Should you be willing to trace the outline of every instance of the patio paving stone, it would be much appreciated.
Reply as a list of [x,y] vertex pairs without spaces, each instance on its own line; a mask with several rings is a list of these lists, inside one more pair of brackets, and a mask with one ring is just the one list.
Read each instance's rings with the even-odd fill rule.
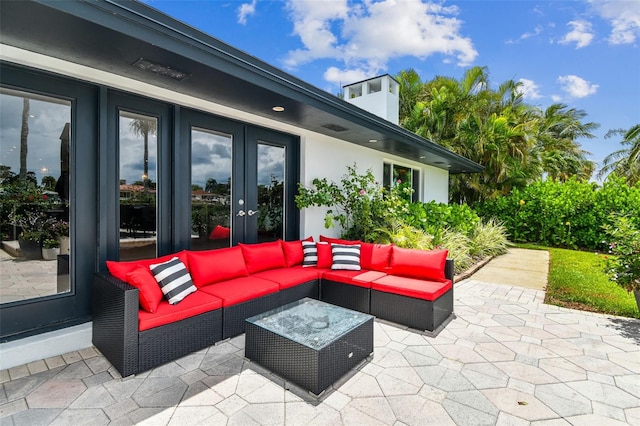
[[318,398],[244,358],[244,334],[135,376],[123,378],[94,347],[0,371],[0,425],[152,424],[303,425],[472,425],[476,424],[546,426],[640,424],[640,321],[544,305],[544,291],[483,282],[473,278],[455,283],[455,317],[435,338],[378,319],[374,323],[374,355],[335,383]]

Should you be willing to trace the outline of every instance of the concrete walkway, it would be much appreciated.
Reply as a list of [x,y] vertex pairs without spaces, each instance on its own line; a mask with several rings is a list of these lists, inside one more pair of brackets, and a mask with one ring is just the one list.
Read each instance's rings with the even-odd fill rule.
[[540,290],[545,290],[548,282],[549,258],[549,252],[545,250],[532,250],[515,248],[511,248],[507,254],[495,258],[473,275],[473,279],[480,281],[508,285],[513,285]]
[[[567,309],[543,304],[544,291],[477,280],[477,274],[455,285],[455,319],[435,338],[377,320],[374,329],[374,357],[344,377],[316,401],[292,385],[244,359],[244,336],[239,336],[137,376],[123,379],[93,347],[0,372],[0,425],[154,424],[161,425],[219,424],[234,425],[504,425],[640,425],[640,321]],[[531,253],[516,251],[492,261],[487,267],[510,258],[528,265]],[[531,273],[527,268],[506,268],[512,270],[511,284],[522,284]]]

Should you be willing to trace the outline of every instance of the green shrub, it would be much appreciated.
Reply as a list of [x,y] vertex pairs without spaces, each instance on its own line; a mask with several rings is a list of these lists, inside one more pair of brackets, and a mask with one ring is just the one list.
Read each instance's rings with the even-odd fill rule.
[[615,282],[628,291],[640,290],[640,227],[636,227],[628,216],[611,215],[612,224],[606,224],[602,227],[609,237],[609,252],[614,256],[607,259],[605,270],[611,280]]
[[485,223],[479,222],[472,231],[470,238],[470,246],[469,253],[473,258],[480,259],[490,256],[495,256],[505,254],[508,249],[508,242],[505,227],[492,218]]
[[470,238],[462,233],[446,229],[442,233],[441,242],[438,247],[449,250],[448,257],[454,260],[454,265],[455,273],[459,273],[464,271],[471,267],[476,262],[469,251],[472,244]]
[[582,248],[594,250],[602,249],[602,241],[607,237],[601,225],[611,223],[610,212],[630,215],[636,224],[640,226],[640,184],[633,187],[628,186],[623,179],[612,176],[600,187],[593,183],[579,182],[573,179],[563,183],[551,181],[538,181],[521,190],[514,189],[509,195],[477,204],[474,209],[485,220],[496,218],[504,225],[512,241],[535,243],[553,247]]
[[425,231],[405,224],[401,222],[397,222],[391,229],[379,229],[376,237],[374,241],[377,243],[386,244],[393,244],[399,247],[406,248],[415,248],[424,250],[428,250],[434,247],[433,241],[434,237]]

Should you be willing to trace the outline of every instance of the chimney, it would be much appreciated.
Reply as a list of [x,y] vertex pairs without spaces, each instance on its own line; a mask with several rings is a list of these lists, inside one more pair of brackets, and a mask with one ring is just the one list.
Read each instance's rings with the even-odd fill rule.
[[399,124],[399,83],[394,78],[387,74],[344,86],[344,95],[346,101],[363,109],[371,113],[379,116],[395,124]]

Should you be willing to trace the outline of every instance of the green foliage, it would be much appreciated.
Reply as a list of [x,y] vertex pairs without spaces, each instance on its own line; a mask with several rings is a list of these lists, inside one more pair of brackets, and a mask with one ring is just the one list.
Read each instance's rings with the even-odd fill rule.
[[591,252],[570,250],[558,248],[550,248],[549,282],[546,293],[545,303],[577,309],[636,318],[640,318],[634,297],[609,279],[604,270],[605,260],[603,255],[595,254]]
[[312,206],[324,206],[329,208],[325,215],[325,227],[329,228],[338,225],[342,228],[342,238],[362,240],[367,241],[375,239],[381,229],[390,229],[398,216],[407,213],[409,203],[404,194],[412,189],[397,184],[389,191],[385,191],[384,187],[377,183],[371,169],[362,175],[358,174],[356,164],[348,168],[347,173],[342,178],[340,184],[329,182],[326,178],[313,180],[314,188],[307,188],[299,183],[298,194],[295,199],[298,208],[306,208]]
[[379,232],[375,240],[377,243],[388,244],[393,244],[402,248],[413,248],[425,250],[434,249],[433,236],[422,230],[400,222],[398,222],[390,229],[378,229]]
[[623,179],[611,176],[600,189],[596,184],[571,179],[566,182],[538,181],[521,190],[515,189],[508,195],[475,205],[475,209],[483,219],[496,218],[503,223],[512,241],[535,243],[555,247],[582,248],[597,250],[602,248],[602,243],[607,237],[601,225],[611,223],[610,212],[630,215],[636,224],[640,224],[640,184],[630,188]]
[[477,202],[506,195],[514,188],[522,189],[546,173],[550,179],[564,181],[573,176],[584,181],[589,179],[595,167],[594,163],[588,160],[578,141],[583,138],[593,138],[592,131],[598,127],[597,123],[585,122],[586,113],[564,104],[553,104],[544,110],[524,103],[521,87],[522,83],[511,80],[504,81],[496,87],[491,87],[489,71],[486,67],[473,67],[468,69],[460,79],[440,76],[423,83],[413,69],[404,71],[397,76],[400,86],[400,125],[410,130],[484,166],[484,172],[452,176],[450,198],[453,202],[473,205]]
[[307,188],[300,185],[296,201],[298,208],[306,208],[312,206],[322,206],[329,207],[325,217],[325,227],[329,228],[337,224],[341,226],[343,238],[382,243],[391,243],[404,248],[430,249],[437,248],[445,248],[449,250],[449,256],[455,260],[455,269],[456,273],[466,270],[477,260],[486,256],[501,254],[506,251],[507,237],[504,227],[496,221],[490,221],[484,224],[476,213],[466,205],[450,205],[433,202],[410,202],[411,188],[399,182],[387,191],[376,182],[370,169],[363,175],[359,175],[354,164],[338,184],[322,179],[313,179],[314,188]]
[[46,249],[57,248],[59,247],[59,242],[57,239],[49,238],[45,238],[42,242],[42,248]]
[[628,291],[640,290],[640,229],[629,217],[616,215],[611,215],[612,224],[604,224],[603,229],[609,237],[609,252],[614,256],[608,258],[606,264],[605,269],[610,279],[618,284],[623,288]]

